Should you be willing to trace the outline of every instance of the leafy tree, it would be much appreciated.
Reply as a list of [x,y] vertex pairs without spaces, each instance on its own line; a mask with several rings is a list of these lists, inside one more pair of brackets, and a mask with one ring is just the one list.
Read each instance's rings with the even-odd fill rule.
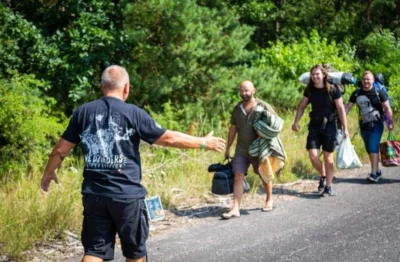
[[[238,18],[235,12],[225,7],[220,9],[211,9],[197,5],[195,0],[175,1],[171,0],[159,1],[151,0],[149,1],[136,1],[127,8],[125,27],[129,35],[133,48],[131,54],[134,63],[129,67],[132,74],[133,92],[137,94],[135,98],[138,104],[150,106],[157,111],[165,103],[169,101],[178,106],[188,103],[195,103],[200,98],[204,102],[212,100],[219,92],[223,93],[229,86],[237,86],[237,82],[225,79],[225,75],[229,75],[240,65],[249,64],[254,55],[245,49],[249,43],[252,28],[240,25]],[[223,89],[215,89],[222,86],[223,84]]]
[[123,4],[116,1],[85,1],[81,0],[59,1],[9,1],[9,7],[0,4],[0,18],[3,26],[0,30],[0,39],[7,44],[1,48],[0,52],[7,55],[0,62],[0,69],[6,72],[15,69],[20,73],[35,74],[38,79],[46,80],[49,84],[46,90],[47,94],[57,99],[67,113],[71,113],[73,107],[98,95],[99,75],[105,67],[111,64],[123,64],[129,62],[124,59],[129,48],[125,45],[126,35],[121,29]]
[[0,38],[2,43],[0,46],[0,77],[12,77],[13,71],[33,73],[37,75],[50,70],[59,63],[58,56],[58,51],[54,45],[48,45],[45,38],[41,34],[40,30],[36,26],[29,22],[20,15],[14,13],[8,8],[0,4],[0,24],[3,24],[0,28]]

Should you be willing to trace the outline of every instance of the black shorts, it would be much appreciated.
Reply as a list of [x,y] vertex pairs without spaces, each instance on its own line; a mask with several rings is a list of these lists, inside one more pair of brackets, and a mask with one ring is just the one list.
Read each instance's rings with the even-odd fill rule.
[[322,150],[329,153],[334,152],[337,142],[336,144],[337,127],[336,123],[332,122],[328,122],[323,130],[320,125],[309,125],[308,130],[309,128],[309,132],[307,138],[307,144],[306,146],[307,150],[312,149],[317,149],[319,150],[322,145]]
[[134,259],[140,258],[146,256],[146,242],[149,232],[149,224],[144,199],[119,199],[99,196],[95,195],[85,194],[82,199],[84,209],[83,214],[84,216],[81,236],[85,254],[101,258],[106,261],[113,260],[116,235],[118,233],[121,243],[123,255],[127,258]]

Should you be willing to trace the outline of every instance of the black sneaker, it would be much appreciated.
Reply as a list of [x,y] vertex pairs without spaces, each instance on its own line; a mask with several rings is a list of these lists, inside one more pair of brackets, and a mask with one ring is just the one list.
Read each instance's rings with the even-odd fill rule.
[[323,192],[326,184],[326,177],[320,177],[318,189],[318,192],[321,193]]
[[337,195],[333,192],[332,187],[325,186],[324,190],[323,191],[320,195],[321,196],[325,196],[325,194],[328,194],[329,196],[333,196]]
[[377,183],[380,178],[380,175],[379,178],[376,174],[372,174],[372,172],[367,178],[368,180],[372,182]]
[[380,169],[378,172],[377,170],[376,176],[377,180],[381,179],[382,177],[382,173]]

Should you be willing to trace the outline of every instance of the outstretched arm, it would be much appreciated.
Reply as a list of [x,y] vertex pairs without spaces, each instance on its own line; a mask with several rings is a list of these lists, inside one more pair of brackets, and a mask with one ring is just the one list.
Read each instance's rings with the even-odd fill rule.
[[56,174],[56,170],[62,162],[65,157],[75,145],[62,138],[61,138],[53,149],[52,152],[49,157],[43,176],[41,180],[41,188],[46,192],[48,191],[48,187],[53,179],[56,183],[58,183],[58,179]]
[[213,136],[213,132],[209,133],[206,137],[197,137],[182,133],[183,132],[173,131],[167,130],[161,137],[157,139],[154,143],[161,146],[180,148],[187,148],[185,149],[194,148],[203,148],[207,150],[212,150],[222,152],[225,148],[226,143],[224,139]]

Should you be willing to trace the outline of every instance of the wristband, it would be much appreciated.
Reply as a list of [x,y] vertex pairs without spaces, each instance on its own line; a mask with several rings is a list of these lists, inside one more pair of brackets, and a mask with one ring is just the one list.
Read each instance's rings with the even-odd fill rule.
[[205,138],[202,138],[202,143],[200,147],[201,149],[205,149],[206,147],[206,145]]

